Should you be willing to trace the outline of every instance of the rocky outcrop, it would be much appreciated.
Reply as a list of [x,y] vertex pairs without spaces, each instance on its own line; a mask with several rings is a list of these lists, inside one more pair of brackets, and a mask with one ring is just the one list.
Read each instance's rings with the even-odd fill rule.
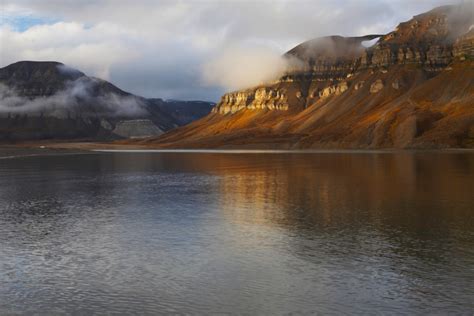
[[453,53],[454,57],[458,58],[461,60],[465,60],[471,58],[471,60],[474,56],[474,26],[472,26],[469,32],[458,39],[456,41],[453,49]]
[[343,81],[336,85],[330,86],[326,88],[319,92],[319,97],[322,99],[326,98],[332,95],[339,95],[343,93],[348,90],[348,83],[345,81]]
[[234,113],[243,109],[255,109],[262,110],[266,109],[271,110],[288,110],[288,100],[285,90],[271,87],[261,87],[255,89],[240,91],[233,93],[228,93],[224,95],[218,105],[213,108],[212,112],[221,114]]
[[370,87],[370,93],[373,94],[380,92],[384,87],[384,84],[382,80],[381,79],[377,79]]
[[472,15],[472,3],[465,3],[467,4],[456,6],[448,6],[440,7],[426,13],[416,16],[409,21],[399,24],[397,28],[392,32],[382,37],[378,43],[374,48],[367,51],[362,61],[362,66],[377,67],[385,67],[396,64],[418,64],[431,70],[434,68],[441,68],[446,66],[453,61],[454,51],[453,46],[458,38],[464,35],[469,29],[473,23],[474,19]]
[[354,86],[354,88],[356,91],[363,88],[365,83],[365,81],[359,81],[361,82],[357,82]]
[[399,90],[401,86],[400,81],[397,79],[393,81],[392,84],[392,88],[396,89],[394,90]]

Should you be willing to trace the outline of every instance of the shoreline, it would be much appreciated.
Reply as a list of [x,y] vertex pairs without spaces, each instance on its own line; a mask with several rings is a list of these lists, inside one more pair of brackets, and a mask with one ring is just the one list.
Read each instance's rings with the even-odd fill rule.
[[0,160],[19,158],[29,157],[46,156],[69,155],[74,154],[82,154],[91,153],[87,150],[70,149],[56,148],[52,148],[41,146],[32,146],[26,147],[22,146],[18,146],[0,145]]
[[361,148],[337,148],[303,149],[271,148],[247,148],[244,146],[237,146],[225,148],[172,148],[166,147],[158,148],[153,146],[139,145],[128,145],[112,143],[88,142],[27,142],[29,143],[7,144],[0,144],[0,159],[6,159],[24,157],[55,155],[83,154],[97,152],[110,153],[200,153],[255,154],[328,154],[334,153],[365,154],[375,153],[378,154],[403,153],[474,153],[474,148],[432,148],[428,149],[408,148],[404,149],[390,148],[373,149]]

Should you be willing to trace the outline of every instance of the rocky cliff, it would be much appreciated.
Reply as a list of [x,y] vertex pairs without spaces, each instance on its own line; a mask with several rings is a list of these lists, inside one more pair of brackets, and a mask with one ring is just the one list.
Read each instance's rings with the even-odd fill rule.
[[[325,98],[333,94],[339,95],[348,89],[348,79],[360,72],[369,69],[384,71],[389,67],[397,65],[415,65],[427,71],[438,72],[444,69],[456,59],[472,56],[473,42],[473,21],[472,11],[464,6],[444,6],[414,17],[410,21],[399,24],[395,30],[385,35],[370,35],[359,37],[350,37],[332,36],[316,39],[300,44],[286,53],[284,58],[295,58],[302,62],[293,64],[277,83],[242,91],[232,92],[224,95],[212,112],[221,114],[232,113],[245,108],[254,109],[286,110],[296,107],[298,111],[309,106],[320,98]],[[379,38],[374,46],[367,48],[362,43]],[[291,89],[295,82],[300,85],[300,89]]]
[[[440,7],[398,25],[396,29],[388,34],[357,37],[330,36],[302,43],[285,54],[283,58],[296,59],[278,81],[240,91],[225,94],[209,116],[190,125],[146,142],[149,146],[180,147],[286,147],[297,148],[320,147],[380,148],[433,147],[474,147],[474,132],[473,31],[474,21],[472,3],[461,5]],[[366,42],[376,40],[373,46],[365,47]]]

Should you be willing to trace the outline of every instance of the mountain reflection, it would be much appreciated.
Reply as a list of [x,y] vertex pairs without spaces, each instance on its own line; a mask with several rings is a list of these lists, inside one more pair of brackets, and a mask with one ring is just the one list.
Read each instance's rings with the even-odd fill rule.
[[[222,175],[220,186],[222,210],[231,218],[238,221],[252,221],[271,225],[275,224],[302,225],[311,223],[320,226],[335,225],[350,221],[357,220],[362,225],[392,225],[407,226],[413,229],[427,228],[431,225],[443,226],[443,222],[455,221],[459,214],[469,212],[467,206],[471,200],[473,179],[463,176],[474,172],[474,160],[472,155],[456,155],[438,154],[428,157],[424,154],[409,153],[391,154],[380,153],[378,154],[351,154],[292,155],[287,157],[259,156],[236,157],[231,155],[218,156],[218,162],[213,161],[213,165],[218,167],[209,170]],[[455,205],[448,197],[456,197]]]
[[[36,157],[0,161],[0,304],[18,311],[25,311],[24,296],[41,315],[65,301],[72,312],[80,307],[90,312],[158,310],[165,304],[183,307],[184,314],[199,306],[215,306],[217,301],[238,311],[243,306],[260,306],[262,298],[273,297],[270,307],[280,310],[311,312],[315,306],[329,313],[346,313],[358,305],[362,315],[372,303],[390,312],[395,301],[398,311],[412,310],[420,313],[440,310],[448,301],[451,310],[464,314],[469,310],[474,285],[472,277],[474,224],[473,217],[474,155],[470,153],[416,153],[347,152],[310,154],[148,153],[96,153],[79,155]],[[256,308],[249,313],[260,314]]]

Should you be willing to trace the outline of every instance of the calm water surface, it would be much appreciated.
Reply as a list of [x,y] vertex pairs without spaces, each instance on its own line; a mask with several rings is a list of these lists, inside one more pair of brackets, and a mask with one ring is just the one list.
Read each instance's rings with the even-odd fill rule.
[[150,314],[174,312],[203,314],[225,312],[244,314],[325,313],[373,314],[377,313],[472,314],[474,310],[474,153],[370,153],[259,154],[193,153],[104,153],[0,159],[0,314],[98,314],[117,313]]

